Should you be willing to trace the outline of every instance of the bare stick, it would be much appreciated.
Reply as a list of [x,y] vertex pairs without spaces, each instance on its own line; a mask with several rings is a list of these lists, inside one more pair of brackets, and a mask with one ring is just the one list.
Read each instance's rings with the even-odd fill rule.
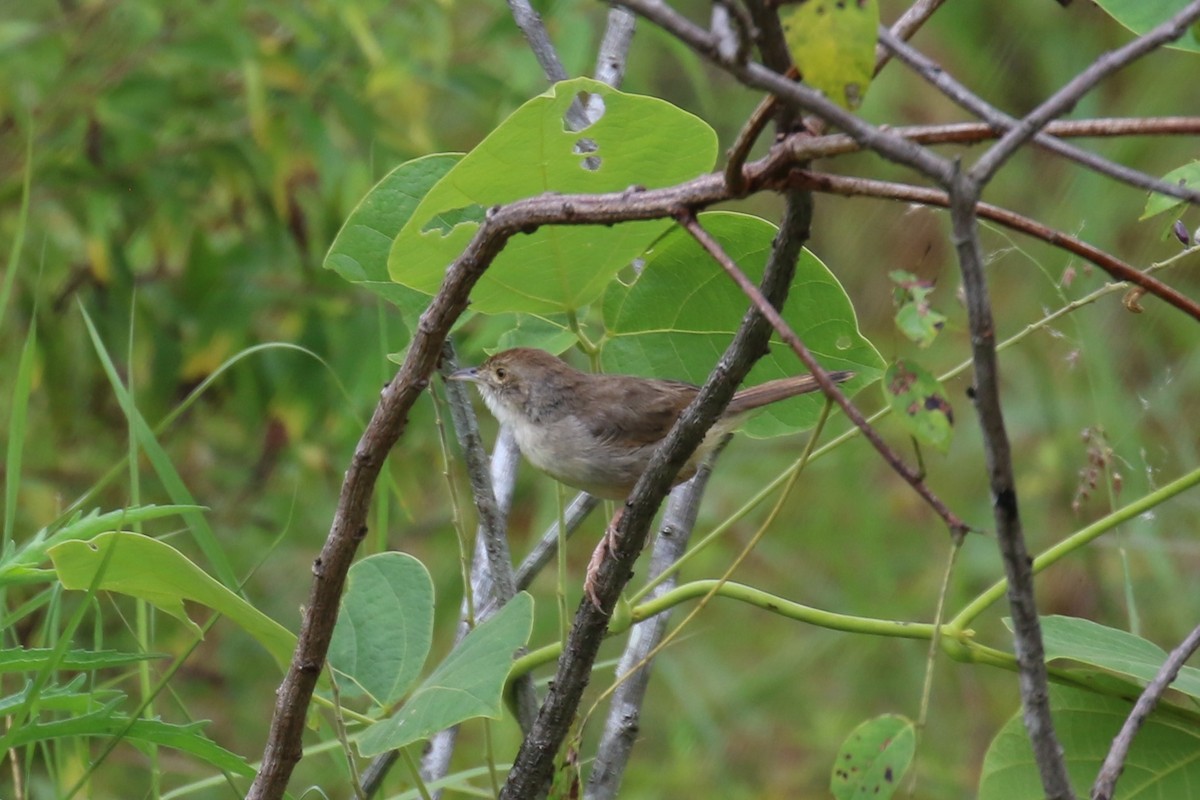
[[[559,537],[558,532],[558,522],[554,521],[543,534],[516,571],[516,582],[518,589],[526,589],[537,575],[555,556]],[[600,503],[600,499],[580,491],[565,509],[566,537],[571,537],[586,518]]]
[[[626,502],[609,556],[600,563],[593,586],[602,606],[598,608],[587,598],[582,599],[553,681],[532,732],[524,739],[501,795],[502,800],[533,798],[544,792],[552,774],[555,757],[570,728],[608,625],[608,618],[632,572],[633,565],[645,543],[649,526],[675,475],[725,407],[755,361],[766,352],[771,327],[755,309],[749,309],[732,342],[693,401],[683,413],[659,448]],[[811,223],[811,199],[803,192],[790,192],[781,228],[763,278],[763,293],[777,304],[783,304],[795,270],[795,263]]]
[[1093,786],[1091,800],[1112,800],[1116,783],[1124,768],[1126,758],[1136,735],[1170,684],[1174,681],[1183,665],[1200,647],[1200,626],[1197,626],[1182,643],[1171,652],[1154,678],[1141,694],[1112,744]]
[[[1017,127],[1019,121],[988,104],[956,80],[935,63],[885,30],[880,30],[880,40],[906,64],[956,103],[973,113],[998,130],[1007,131]],[[1032,140],[1036,145],[1074,161],[1099,173],[1144,190],[1157,192],[1195,203],[1200,201],[1200,190],[1167,182],[1137,170],[1129,168],[1048,135],[1048,130],[1036,134]]]
[[[586,800],[609,800],[616,797],[639,731],[639,721],[650,679],[652,662],[643,663],[661,642],[666,632],[670,614],[665,612],[633,627],[615,674],[620,680],[636,667],[638,672],[624,680],[614,693],[587,784]],[[695,477],[673,490],[668,499],[660,529],[652,549],[647,577],[654,578],[671,568],[686,550],[698,516],[699,506],[711,472],[715,451],[699,469]],[[674,573],[653,589],[648,599],[658,598],[675,587],[679,579]]]
[[[1146,118],[1107,118],[1061,121],[1055,121],[1046,126],[1044,133],[1052,137],[1121,137],[1135,135],[1192,135],[1200,133],[1200,117],[1150,117]],[[938,125],[900,127],[891,129],[892,133],[919,144],[974,144],[998,138],[1002,132],[985,123],[951,123]],[[815,138],[795,133],[784,142],[797,161],[861,152],[862,146],[846,134],[831,134]]]
[[[1131,283],[1169,303],[1195,319],[1200,320],[1200,304],[1150,275],[1083,241],[1004,208],[981,202],[976,205],[976,212],[979,216],[1039,239],[1069,252],[1094,264],[1118,281]],[[870,196],[949,208],[949,195],[939,190],[860,178],[849,178],[822,173],[799,171],[793,174],[791,180],[796,186],[847,196]]]
[[539,14],[527,0],[507,0],[513,18],[542,69],[547,81],[552,84],[565,80],[569,77],[551,41]]
[[1073,800],[1074,796],[1068,776],[1061,746],[1055,734],[1049,708],[1047,674],[1039,620],[1034,596],[1032,563],[1022,534],[1011,454],[1000,403],[998,365],[995,344],[995,329],[984,270],[975,209],[982,186],[966,173],[959,173],[950,190],[953,234],[967,301],[974,371],[973,399],[979,417],[991,492],[998,545],[1008,580],[1008,600],[1012,616],[1014,645],[1025,722],[1046,796],[1051,800]]
[[982,185],[987,183],[1005,161],[1034,136],[1050,121],[1073,108],[1076,102],[1102,79],[1162,45],[1180,38],[1200,16],[1200,0],[1194,0],[1179,12],[1163,23],[1124,46],[1102,56],[1022,119],[980,158],[970,170],[972,178]]
[[[946,0],[916,0],[891,27],[889,31],[890,35],[901,41],[907,41],[918,31],[935,11],[943,4]],[[876,47],[875,75],[879,73],[891,58],[891,51],[880,42]]]
[[956,541],[961,539],[970,528],[950,510],[929,488],[918,473],[903,462],[899,455],[886,444],[857,408],[853,405],[779,313],[767,301],[761,292],[703,227],[693,215],[685,213],[679,216],[679,222],[718,263],[769,322],[776,332],[801,360],[817,381],[824,393],[836,403],[883,457],[886,463],[916,491],[945,523]]

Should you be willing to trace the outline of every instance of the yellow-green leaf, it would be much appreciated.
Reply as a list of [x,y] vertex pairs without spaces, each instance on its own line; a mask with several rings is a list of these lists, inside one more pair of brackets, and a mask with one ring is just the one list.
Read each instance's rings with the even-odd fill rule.
[[804,82],[826,94],[831,100],[848,109],[854,109],[860,105],[874,72],[875,51],[879,16],[877,0],[802,0],[781,16],[786,38],[791,54]]

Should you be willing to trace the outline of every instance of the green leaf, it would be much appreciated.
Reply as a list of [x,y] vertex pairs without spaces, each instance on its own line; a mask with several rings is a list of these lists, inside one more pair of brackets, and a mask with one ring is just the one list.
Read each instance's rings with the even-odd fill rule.
[[463,640],[419,687],[396,714],[369,727],[358,740],[359,754],[369,757],[427,738],[438,731],[476,717],[499,718],[504,684],[511,667],[514,652],[526,642],[532,629],[533,603],[531,596],[523,592],[518,594],[488,620],[469,633]]
[[[1134,634],[1084,619],[1055,615],[1042,618],[1041,622],[1047,661],[1060,658],[1069,659],[1133,678],[1147,685],[1155,676],[1168,656],[1167,652],[1153,643]],[[1184,666],[1170,687],[1200,700],[1200,669]]]
[[[718,140],[710,127],[700,119],[656,98],[623,93],[595,81],[581,78],[561,83],[521,106],[427,193],[396,239],[389,257],[391,279],[422,292],[433,293],[442,281],[447,267],[463,251],[479,227],[480,213],[496,205],[548,192],[595,193],[623,191],[635,185],[653,188],[677,184],[713,168]],[[604,226],[550,226],[511,238],[472,292],[472,310],[488,313],[516,311],[550,314],[576,310],[597,299],[613,276],[637,257],[652,240],[672,224],[668,219]],[[564,127],[564,113],[582,91],[603,97],[605,115],[578,134]],[[590,158],[599,161],[598,169],[588,168]]]
[[879,15],[877,0],[806,0],[791,7],[781,18],[789,50],[804,82],[821,91],[834,102],[848,109],[855,109],[860,105],[874,73],[876,43]]
[[[1191,797],[1200,781],[1200,728],[1193,721],[1156,710],[1135,737],[1117,788],[1117,797],[1123,800]],[[1132,707],[1131,702],[1059,686],[1051,686],[1050,693],[1056,732],[1063,747],[1069,776],[1078,796],[1085,797],[1116,735]],[[1022,719],[1018,712],[1003,727],[989,746],[981,772],[978,800],[1042,800],[1045,796]]]
[[506,328],[497,341],[497,351],[517,347],[533,347],[557,354],[561,353],[577,342],[577,336],[568,326],[564,317],[541,317],[528,314],[512,314],[512,322]]
[[953,409],[943,388],[937,378],[918,363],[909,359],[899,359],[887,369],[882,386],[887,402],[913,437],[918,441],[935,447],[944,453],[948,450],[953,431]]
[[[1096,0],[1096,4],[1126,28],[1138,35],[1143,34],[1183,9],[1190,0]],[[1189,33],[1166,47],[1193,52],[1200,52],[1200,33],[1194,25]]]
[[168,657],[164,654],[154,653],[128,653],[109,650],[94,651],[80,650],[68,650],[59,657],[55,655],[55,650],[48,648],[13,648],[0,650],[0,673],[41,669],[53,665],[55,669],[76,670],[95,670]]
[[119,735],[125,740],[138,745],[152,745],[169,747],[199,758],[227,772],[251,778],[256,772],[245,759],[215,744],[201,732],[203,723],[197,722],[181,725],[170,724],[156,719],[139,719],[131,721],[129,717],[113,713],[113,703],[95,712],[60,720],[27,724],[15,731],[10,731],[8,739],[12,748],[52,739],[97,736],[109,737]]
[[831,791],[837,800],[849,800],[853,798],[868,798],[886,800],[897,790],[912,760],[915,750],[915,729],[911,721],[900,715],[883,715],[860,724],[841,745],[832,773]]
[[331,667],[354,682],[380,706],[390,705],[402,697],[419,675],[431,647],[433,626],[434,586],[429,573],[421,562],[407,553],[385,552],[361,560],[352,566],[348,575],[348,587],[343,597],[328,656]]
[[[134,399],[122,381],[91,318],[84,307],[79,307],[95,350],[116,397],[140,448],[145,454],[172,501],[181,506],[195,506],[194,499],[163,447],[137,407]],[[189,532],[211,564],[215,573],[225,586],[237,586],[237,578],[232,565],[203,513],[196,511],[181,511]]]
[[360,202],[344,223],[325,258],[324,266],[335,271],[346,280],[376,293],[399,308],[403,320],[410,330],[429,301],[428,295],[393,282],[388,273],[388,255],[394,240],[428,191],[462,159],[462,154],[435,154],[409,161],[395,168],[377,183]]
[[0,563],[0,585],[22,582],[43,581],[48,580],[54,575],[53,571],[33,568],[46,560],[48,548],[63,541],[89,538],[101,532],[173,515],[202,510],[197,506],[165,505],[146,505],[116,510],[102,514],[95,510],[86,514],[76,513],[59,527],[41,529],[33,536],[10,558]]
[[283,671],[287,669],[296,640],[293,634],[212,578],[177,550],[158,540],[131,532],[115,531],[99,535],[88,541],[68,541],[50,548],[49,553],[61,582],[68,589],[87,589],[94,579],[108,548],[115,548],[97,588],[141,598],[178,619],[199,636],[200,628],[186,615],[183,600],[199,603],[224,615],[241,627],[267,649]]
[[896,325],[905,336],[922,348],[929,346],[944,326],[947,317],[933,310],[928,299],[935,287],[930,281],[926,281],[907,271],[897,270],[889,273],[889,277],[896,285],[895,298],[898,308],[895,318]]
[[[654,246],[638,279],[630,287],[615,281],[604,298],[603,317],[607,331],[600,360],[606,372],[703,382],[735,334],[750,301],[691,236],[676,228]],[[878,378],[884,362],[870,342],[861,335],[848,295],[830,271],[807,249],[800,256],[783,317],[827,369],[856,371],[856,376],[842,386],[849,395]],[[753,282],[763,275],[776,227],[754,216],[724,212],[700,214],[701,223]],[[824,400],[818,395],[806,395],[765,407],[743,426],[751,436],[765,437],[805,430],[816,423]],[[745,384],[752,385],[804,371],[789,346],[773,336],[768,354],[755,365]]]
[[[1139,220],[1144,220],[1162,213],[1175,210],[1185,206],[1188,202],[1157,193],[1151,193],[1148,198],[1143,212]],[[1193,188],[1200,187],[1200,159],[1173,170],[1162,177],[1165,182]]]

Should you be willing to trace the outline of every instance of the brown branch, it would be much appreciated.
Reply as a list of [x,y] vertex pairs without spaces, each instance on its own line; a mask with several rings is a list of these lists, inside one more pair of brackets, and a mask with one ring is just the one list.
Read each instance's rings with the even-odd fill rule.
[[678,215],[679,222],[715,260],[749,299],[812,374],[825,394],[836,403],[881,455],[887,464],[911,486],[945,523],[956,541],[961,539],[970,528],[932,492],[918,473],[907,465],[895,451],[886,444],[878,433],[845,395],[795,332],[716,241],[689,211]]
[[[581,602],[548,693],[533,730],[522,742],[500,800],[530,800],[541,795],[549,784],[556,754],[571,728],[608,625],[608,619],[644,545],[651,522],[675,475],[728,403],[738,385],[761,356],[766,353],[771,328],[753,308],[747,312],[733,340],[692,403],[685,410],[655,454],[624,506],[609,557],[601,561],[594,583],[599,609],[586,597]],[[811,202],[806,192],[790,192],[784,216],[763,280],[764,294],[782,306],[795,271],[795,264],[811,221]]]
[[[1094,264],[1116,280],[1130,283],[1174,306],[1195,319],[1200,320],[1200,304],[1154,277],[1079,239],[1004,208],[981,202],[976,207],[979,216],[1043,241],[1072,253]],[[804,188],[846,196],[868,196],[949,208],[949,195],[939,190],[875,180],[845,177],[806,171],[795,171],[789,179],[791,183]]]
[[[1152,117],[1148,118],[1107,118],[1052,122],[1044,130],[1045,135],[1062,138],[1071,138],[1168,135],[1195,135],[1200,133],[1200,117]],[[916,143],[926,145],[953,144],[968,145],[996,139],[1000,136],[1000,131],[986,123],[952,123],[937,125],[900,127],[891,129],[891,133]],[[790,136],[783,143],[796,161],[800,161],[863,152],[862,146],[848,135],[835,133],[815,138],[802,133]]]
[[1114,741],[1093,785],[1091,800],[1111,800],[1115,790],[1115,785],[1124,768],[1126,758],[1134,738],[1170,684],[1174,681],[1183,665],[1200,647],[1200,626],[1197,626],[1182,643],[1171,652],[1154,678],[1141,694]]

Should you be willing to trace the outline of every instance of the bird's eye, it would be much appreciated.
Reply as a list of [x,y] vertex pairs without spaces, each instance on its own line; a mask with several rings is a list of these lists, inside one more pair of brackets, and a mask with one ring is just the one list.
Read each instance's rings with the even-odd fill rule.
[[497,367],[495,370],[495,374],[496,378],[502,380],[506,378],[507,372],[505,368],[501,367]]

